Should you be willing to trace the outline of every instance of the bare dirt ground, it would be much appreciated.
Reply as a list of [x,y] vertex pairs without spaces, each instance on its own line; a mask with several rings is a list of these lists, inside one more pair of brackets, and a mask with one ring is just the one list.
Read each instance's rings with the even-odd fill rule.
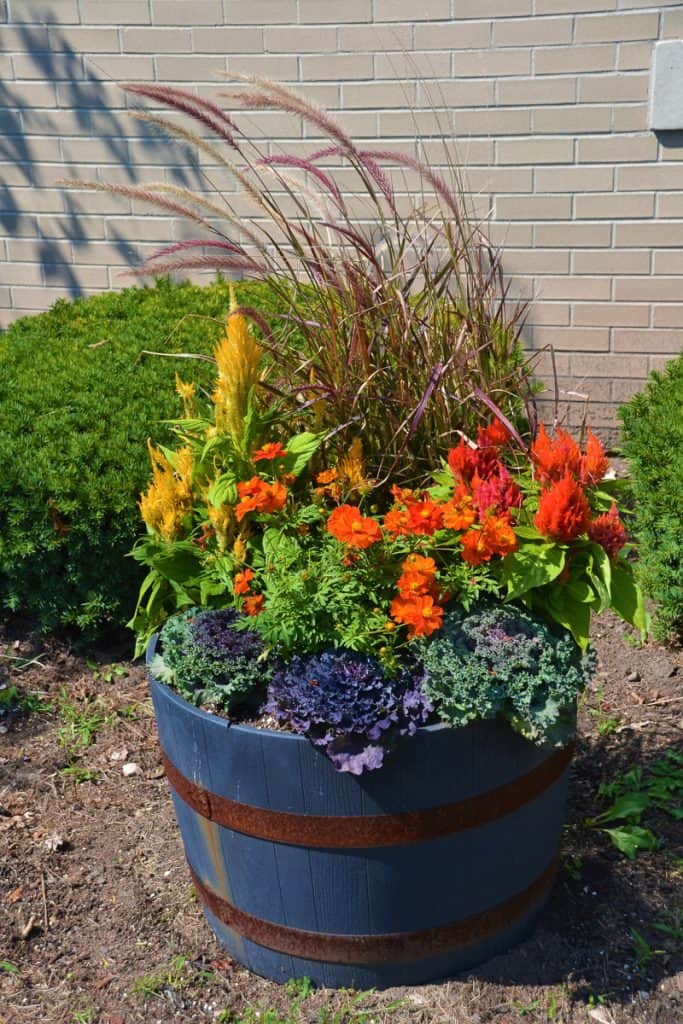
[[296,991],[254,977],[225,956],[206,925],[191,888],[159,758],[143,667],[126,662],[125,648],[78,656],[65,645],[35,637],[14,623],[0,637],[0,764],[0,1024],[152,1024],[259,1021],[263,1024],[512,1024],[679,1024],[683,1019],[683,873],[680,822],[657,809],[646,810],[641,824],[655,832],[659,847],[628,860],[603,832],[584,824],[608,805],[597,790],[637,764],[646,774],[667,749],[679,748],[683,721],[683,657],[655,644],[639,649],[616,618],[597,619],[593,637],[601,659],[597,678],[583,700],[561,868],[548,909],[533,938],[483,967],[441,984],[364,994]]

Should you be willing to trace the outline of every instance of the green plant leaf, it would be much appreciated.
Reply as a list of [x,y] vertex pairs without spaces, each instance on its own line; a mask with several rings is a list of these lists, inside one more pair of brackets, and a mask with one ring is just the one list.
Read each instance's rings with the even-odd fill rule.
[[561,573],[564,567],[566,555],[564,549],[554,544],[522,544],[517,551],[505,558],[502,568],[503,582],[507,584],[507,600],[513,600],[530,590],[551,582]]
[[621,560],[612,565],[611,588],[611,600],[612,608],[627,622],[639,630],[643,641],[646,637],[649,627],[649,616],[645,608],[642,590],[637,584],[630,564]]
[[600,604],[596,610],[601,611],[610,606],[612,601],[611,590],[611,583],[612,575],[610,559],[604,549],[598,544],[592,543],[588,546],[589,558],[587,573],[593,587],[598,596]]
[[222,473],[214,482],[208,491],[206,497],[207,502],[214,507],[217,508],[224,504],[234,505],[237,501],[238,496],[237,485],[237,481],[232,473]]
[[539,596],[539,605],[556,621],[571,632],[574,639],[582,650],[588,650],[591,606],[581,601],[574,600],[566,587],[546,587]]
[[596,822],[606,822],[621,819],[629,820],[633,824],[637,823],[650,803],[650,797],[645,792],[628,792],[616,799],[613,805],[595,819]]
[[290,438],[286,445],[287,454],[282,460],[283,470],[296,476],[300,475],[307,465],[313,455],[324,441],[325,433],[320,433],[303,432]]
[[639,850],[654,850],[657,846],[657,840],[651,830],[635,825],[626,825],[615,828],[602,830],[609,836],[615,846],[629,859],[634,859]]

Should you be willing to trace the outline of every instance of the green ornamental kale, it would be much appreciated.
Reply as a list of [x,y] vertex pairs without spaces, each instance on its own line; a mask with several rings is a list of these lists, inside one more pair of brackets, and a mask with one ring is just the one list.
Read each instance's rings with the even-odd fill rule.
[[463,726],[476,719],[490,719],[500,715],[506,717],[517,731],[538,744],[550,743],[561,747],[574,733],[576,699],[592,675],[597,660],[591,649],[584,656],[569,633],[560,631],[521,607],[480,601],[468,612],[456,606],[446,614],[442,631],[422,645],[422,659],[427,672],[426,691],[441,718],[454,726]]
[[157,655],[151,665],[151,672],[157,679],[171,686],[188,701],[196,705],[210,705],[217,710],[229,712],[238,704],[244,704],[252,698],[256,704],[264,693],[272,673],[265,660],[263,643],[255,632],[237,626],[243,617],[230,609],[219,611],[202,610],[194,608],[184,611],[170,618],[160,632],[161,656]]

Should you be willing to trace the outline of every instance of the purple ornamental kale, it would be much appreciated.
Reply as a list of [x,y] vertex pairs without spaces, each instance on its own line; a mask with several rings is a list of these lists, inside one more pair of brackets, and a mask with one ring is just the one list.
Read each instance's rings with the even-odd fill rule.
[[307,735],[313,744],[323,748],[337,770],[359,775],[365,770],[374,770],[381,767],[386,752],[393,747],[399,736],[414,734],[418,726],[426,722],[433,707],[422,689],[424,672],[413,665],[404,667],[395,676],[387,676],[381,664],[374,658],[345,649],[332,649],[319,654],[292,657],[290,661],[276,668],[268,692],[268,700],[263,710],[290,726],[294,732]]
[[238,630],[233,627],[244,618],[231,608],[222,610],[205,610],[196,614],[192,628],[193,640],[207,658],[223,659],[229,662],[238,657],[257,659],[263,650],[263,643],[259,635],[251,630]]
[[248,620],[231,609],[219,610],[189,609],[170,618],[162,628],[160,636],[162,656],[155,670],[159,678],[173,687],[186,699],[199,706],[207,704],[218,710],[230,712],[240,704],[253,700],[260,702],[270,674],[270,667],[265,657],[262,639],[252,630],[238,627],[247,624]]

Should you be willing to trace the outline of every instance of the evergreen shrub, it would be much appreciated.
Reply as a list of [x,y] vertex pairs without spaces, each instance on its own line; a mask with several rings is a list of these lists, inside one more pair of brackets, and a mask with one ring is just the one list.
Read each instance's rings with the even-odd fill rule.
[[[44,632],[72,625],[91,635],[108,623],[125,623],[132,614],[143,571],[133,559],[125,557],[143,530],[137,502],[149,479],[148,437],[167,445],[173,436],[166,420],[182,415],[182,404],[174,391],[175,372],[209,386],[214,377],[212,363],[140,355],[145,350],[172,353],[195,352],[210,354],[223,330],[229,303],[228,283],[219,279],[206,288],[162,279],[149,288],[133,288],[69,302],[61,300],[47,312],[16,321],[0,337],[0,572],[0,608],[30,614]],[[238,302],[257,307],[268,317],[279,305],[267,283],[244,283],[238,287]]]
[[658,605],[654,621],[654,635],[661,640],[683,641],[683,355],[670,362],[663,373],[652,373],[644,389],[618,411],[623,425],[623,453],[630,463],[634,501],[633,531],[640,547],[637,569],[643,589]]

